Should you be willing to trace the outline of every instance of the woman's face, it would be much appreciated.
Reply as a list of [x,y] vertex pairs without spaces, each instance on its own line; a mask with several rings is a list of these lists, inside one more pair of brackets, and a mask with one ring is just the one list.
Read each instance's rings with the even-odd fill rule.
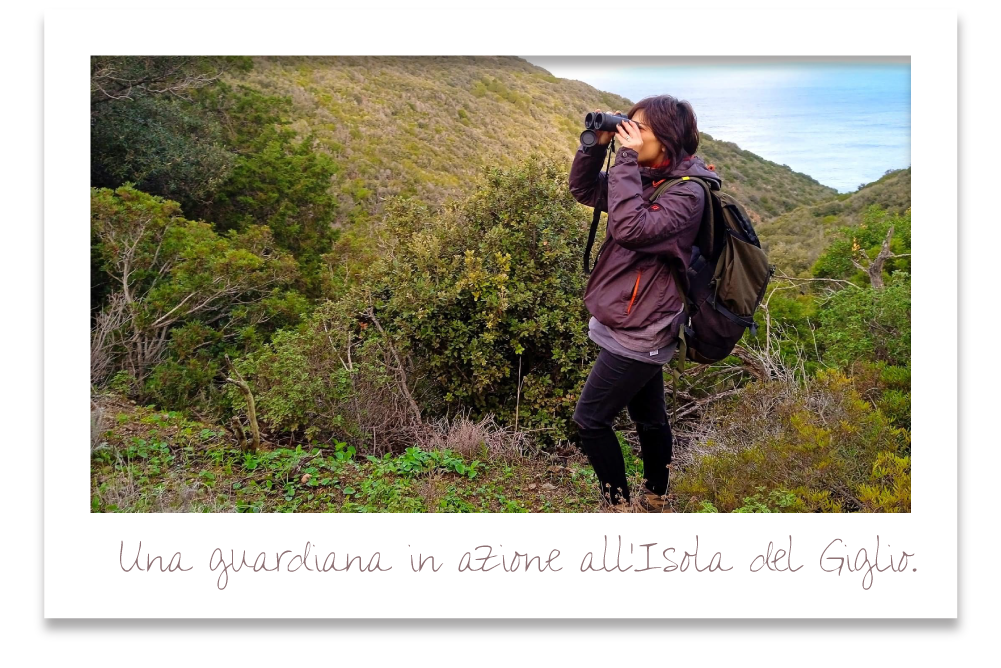
[[636,111],[631,118],[639,128],[643,141],[643,145],[638,155],[637,162],[642,165],[647,166],[653,166],[664,160],[666,152],[663,146],[655,136],[650,128],[646,123],[644,110],[641,109]]

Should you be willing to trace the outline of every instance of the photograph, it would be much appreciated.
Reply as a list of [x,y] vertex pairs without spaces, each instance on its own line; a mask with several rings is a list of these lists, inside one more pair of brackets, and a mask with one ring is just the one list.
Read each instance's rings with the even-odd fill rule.
[[909,56],[90,56],[90,513],[911,513],[911,60]]

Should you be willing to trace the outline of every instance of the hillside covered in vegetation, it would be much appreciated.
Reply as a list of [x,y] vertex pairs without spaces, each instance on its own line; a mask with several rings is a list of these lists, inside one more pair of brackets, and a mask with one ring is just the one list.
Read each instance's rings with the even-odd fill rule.
[[[592,472],[576,446],[572,411],[597,349],[588,338],[580,259],[592,213],[568,193],[568,171],[587,109],[628,109],[633,102],[551,74],[518,58],[398,57],[270,58],[94,57],[91,70],[92,508],[96,511],[586,511],[600,508]],[[679,385],[670,509],[687,512],[909,511],[910,235],[909,170],[896,171],[848,195],[705,134],[698,153],[723,176],[725,190],[744,202],[778,271],[757,314],[760,329],[720,364],[688,366]],[[636,437],[623,421],[622,447],[633,483],[641,484]]]
[[901,214],[911,207],[911,168],[889,171],[877,181],[862,186],[854,192],[841,194],[813,205],[802,206],[767,220],[756,228],[761,237],[763,247],[769,254],[770,260],[789,273],[802,276],[809,275],[810,268],[830,242],[838,227],[846,225],[858,225],[869,207],[875,205],[895,214]]

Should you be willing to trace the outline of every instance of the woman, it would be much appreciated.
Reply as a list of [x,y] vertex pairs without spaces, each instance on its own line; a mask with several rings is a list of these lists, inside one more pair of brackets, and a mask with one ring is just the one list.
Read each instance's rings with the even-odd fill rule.
[[[721,179],[694,154],[700,142],[694,111],[688,102],[664,95],[645,98],[633,106],[615,132],[599,132],[596,146],[579,146],[569,176],[569,187],[577,202],[608,212],[606,237],[585,291],[585,302],[591,315],[588,336],[601,348],[573,413],[584,451],[594,469],[606,499],[614,505],[630,500],[623,456],[612,425],[624,406],[636,425],[644,464],[645,486],[643,500],[649,510],[664,510],[672,450],[672,436],[666,409],[662,368],[676,352],[678,333],[685,317],[680,289],[687,288],[687,270],[705,204],[705,192],[697,182],[680,182],[667,190],[651,205],[648,198],[664,179],[693,175],[721,183]],[[600,171],[613,136],[620,144],[609,173]]]

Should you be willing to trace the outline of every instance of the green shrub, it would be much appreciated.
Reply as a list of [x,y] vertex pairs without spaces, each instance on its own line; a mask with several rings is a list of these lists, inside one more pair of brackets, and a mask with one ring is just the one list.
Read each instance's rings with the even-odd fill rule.
[[866,208],[858,225],[842,227],[836,231],[834,240],[813,264],[812,271],[814,276],[868,282],[868,275],[853,264],[853,258],[865,267],[877,256],[891,225],[894,229],[890,245],[891,253],[902,256],[888,259],[883,267],[884,274],[889,275],[896,271],[910,272],[910,236],[911,220],[910,209],[899,215],[893,214],[874,204]]
[[[536,153],[519,166],[508,170],[489,169],[484,187],[460,206],[447,206],[435,212],[404,198],[393,203],[386,217],[397,244],[385,268],[387,297],[378,307],[422,371],[438,386],[445,402],[452,408],[466,407],[514,424],[516,409],[520,427],[545,430],[544,437],[565,438],[576,399],[596,351],[587,338],[588,315],[582,299],[585,282],[579,265],[586,227],[580,207],[569,193],[567,168],[563,163]],[[519,363],[522,390],[518,399]]]
[[894,425],[889,417],[864,398],[857,388],[857,381],[836,370],[821,370],[808,388],[792,387],[786,382],[751,383],[730,406],[718,407],[712,431],[690,463],[673,479],[672,486],[682,510],[704,512],[711,507],[721,512],[823,512],[909,510],[909,473],[905,476],[902,461],[909,462],[910,440],[908,431]]
[[[215,190],[213,199],[204,209],[219,229],[243,231],[253,225],[265,225],[269,227],[279,248],[290,253],[298,260],[300,278],[296,287],[307,296],[316,297],[321,293],[321,256],[330,250],[336,234],[331,224],[337,211],[337,199],[330,191],[331,178],[340,170],[337,164],[328,154],[314,150],[312,135],[297,141],[295,132],[287,127],[267,127],[253,140],[246,154],[239,156],[228,179]],[[357,198],[367,197],[368,191],[354,183],[351,194]]]
[[[299,328],[281,331],[265,346],[236,361],[236,366],[252,385],[260,421],[276,432],[311,434],[321,440],[334,437],[355,442],[369,439],[376,432],[380,443],[404,441],[410,436],[408,428],[415,417],[398,374],[394,372],[390,341],[360,317],[364,302],[350,292],[340,300],[323,302]],[[244,401],[237,388],[228,389],[233,405],[243,407]]]
[[910,512],[911,498],[910,456],[900,457],[892,452],[880,452],[874,462],[870,481],[858,486],[858,498],[866,512]]
[[882,290],[869,287],[863,289],[845,288],[835,293],[819,310],[820,326],[815,334],[825,362],[846,366],[857,360],[881,361],[898,366],[908,366],[910,362],[910,276],[899,270],[893,274]]
[[[242,352],[275,329],[298,321],[304,304],[286,289],[296,277],[295,259],[278,251],[268,228],[254,225],[241,234],[218,235],[208,223],[183,219],[178,203],[146,194],[127,184],[115,190],[91,189],[91,227],[94,240],[92,263],[104,273],[117,292],[97,316],[98,325],[107,335],[91,356],[109,360],[102,372],[137,399],[160,401],[165,408],[184,408],[215,393],[211,386],[225,352]],[[106,379],[93,378],[98,387]]]

